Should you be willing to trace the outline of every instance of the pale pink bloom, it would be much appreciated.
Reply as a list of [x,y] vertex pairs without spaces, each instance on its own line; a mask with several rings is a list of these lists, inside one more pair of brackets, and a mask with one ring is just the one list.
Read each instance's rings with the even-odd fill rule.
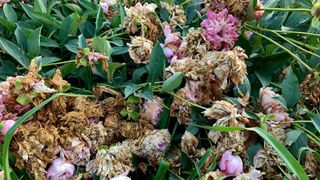
[[237,155],[233,155],[231,150],[227,150],[229,151],[225,151],[222,156],[219,165],[220,171],[226,174],[227,175],[234,175],[242,173],[243,169],[243,163],[241,158]]
[[53,160],[52,164],[49,168],[47,172],[47,179],[50,180],[67,180],[72,179],[75,169],[74,165],[65,161],[63,158],[55,158],[57,159]]
[[178,32],[172,33],[172,31],[169,25],[165,25],[164,30],[165,40],[164,44],[161,44],[161,46],[163,49],[165,55],[168,61],[171,62],[172,58],[176,56],[177,58],[179,55],[178,48],[179,48],[182,42],[182,41],[179,36],[180,36],[180,33]]
[[239,23],[237,19],[233,15],[229,14],[227,9],[224,9],[218,13],[208,10],[207,13],[207,19],[203,20],[201,23],[201,27],[205,28],[204,34],[203,34],[207,40],[211,43],[211,46],[213,50],[229,50],[233,48],[234,47],[234,43],[238,38],[239,36],[237,32],[238,27]]
[[163,110],[163,105],[162,107],[163,100],[161,98],[157,97],[156,96],[153,100],[149,100],[144,102],[142,112],[141,110],[141,115],[144,119],[148,121],[154,125],[157,125],[158,121],[160,117],[160,115]]
[[109,7],[107,2],[100,2],[100,5],[105,15],[106,14],[107,14],[109,10]]
[[1,130],[1,134],[5,136],[6,134],[9,130],[15,123],[15,121],[13,120],[5,120],[7,121],[3,121],[4,125]]

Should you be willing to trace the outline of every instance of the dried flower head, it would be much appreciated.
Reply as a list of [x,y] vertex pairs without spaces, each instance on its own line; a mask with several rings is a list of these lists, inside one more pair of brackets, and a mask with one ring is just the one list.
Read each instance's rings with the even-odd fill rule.
[[67,162],[62,158],[55,158],[57,159],[53,160],[51,165],[47,171],[47,174],[46,179],[49,180],[69,179],[72,179],[75,169],[74,165],[68,162]]
[[[265,88],[261,88],[259,98],[260,104],[262,108],[265,113],[271,113],[275,115],[275,119],[272,120],[274,121],[268,122],[268,123],[273,126],[281,122],[291,121],[291,119],[286,111],[285,106],[284,108],[280,102],[275,99],[280,96],[271,90],[271,88],[267,87]],[[282,127],[286,127],[291,124],[287,123],[289,124],[283,124]]]
[[154,125],[157,125],[158,123],[158,121],[163,110],[163,100],[159,97],[154,97],[153,100],[148,100],[143,103],[143,106],[139,113],[141,118],[145,121],[146,121]]
[[320,76],[315,74],[314,75],[310,74],[305,78],[305,79],[301,85],[300,86],[302,94],[302,96],[306,101],[312,105],[316,105],[320,104]]
[[166,129],[162,129],[160,130],[155,130],[147,132],[145,136],[140,140],[138,154],[139,155],[146,158],[153,163],[157,163],[162,156],[164,156],[170,144],[170,140],[171,136],[168,130]]
[[229,14],[227,9],[223,9],[221,12],[217,13],[213,12],[209,10],[207,12],[207,17],[208,19],[203,20],[201,23],[201,27],[205,28],[204,35],[207,40],[211,43],[211,48],[214,50],[229,50],[233,48],[234,44],[234,43],[238,38],[239,36],[237,32],[238,27],[239,23],[237,19],[233,16]]
[[76,138],[72,138],[71,144],[67,147],[63,149],[62,150],[62,154],[64,158],[73,164],[81,166],[83,166],[87,164],[89,162],[91,154],[90,151],[90,147],[88,147],[86,142],[79,140],[81,139]]
[[223,120],[227,120],[231,118],[234,118],[232,119],[239,117],[239,116],[237,113],[237,108],[229,102],[224,100],[220,100],[222,101],[215,101],[212,106],[213,107],[209,108],[203,112],[204,114],[204,116],[214,119]]
[[144,37],[140,36],[134,36],[136,37],[131,37],[131,43],[128,43],[129,49],[129,54],[132,60],[137,64],[148,64],[153,46],[153,42],[149,40]]
[[232,153],[233,152],[229,150],[225,152],[224,152],[220,160],[219,164],[219,168],[221,172],[226,174],[227,175],[234,175],[242,173],[243,169],[243,163],[241,158],[237,155],[233,155]]
[[88,144],[90,144],[91,150],[92,151],[94,152],[97,151],[100,146],[103,145],[107,144],[107,141],[109,141],[107,129],[103,126],[102,122],[98,122],[98,123],[90,123],[88,128],[87,126],[81,134],[83,138],[84,137]]
[[305,159],[304,168],[310,179],[316,179],[318,175],[318,174],[320,171],[320,162],[312,152],[308,151],[306,153]]
[[100,149],[97,153],[96,158],[88,163],[86,167],[86,170],[90,172],[94,173],[100,177],[100,179],[108,179],[122,174],[129,171],[133,171],[134,169],[132,165],[131,158],[132,156],[131,151],[132,153],[132,149],[131,147],[133,142],[131,141],[125,141],[121,143],[117,143],[116,145],[112,146],[108,149]]
[[169,23],[170,27],[176,28],[175,27],[179,24],[184,24],[186,21],[186,16],[185,16],[183,7],[179,5],[177,5],[173,3],[163,2],[159,2],[161,3],[161,7],[169,11],[170,15],[170,19]]
[[233,180],[254,180],[263,179],[263,176],[265,173],[255,169],[254,167],[250,167],[250,169],[248,173],[242,173],[236,176]]
[[214,12],[218,12],[226,8],[230,13],[239,18],[243,19],[247,12],[247,9],[249,4],[249,0],[211,0],[210,5],[210,9],[214,11]]
[[212,67],[215,75],[221,82],[221,89],[225,90],[227,88],[229,81],[231,81],[235,84],[240,84],[242,83],[244,78],[247,73],[247,68],[244,59],[248,57],[247,56],[244,52],[244,50],[240,47],[235,47],[233,50],[229,51],[216,51],[210,52],[204,57],[204,61],[211,67]]
[[155,10],[157,7],[157,5],[152,3],[151,4],[145,3],[143,6],[139,1],[135,6],[130,6],[132,7],[128,8],[125,7],[125,11],[127,15],[124,20],[124,26],[128,28],[126,30],[130,35],[137,36],[141,36],[146,38],[152,41],[153,42],[155,42],[160,32],[160,27],[157,18],[155,14]]
[[188,155],[195,155],[196,153],[196,149],[198,145],[198,140],[194,135],[187,131],[186,130],[181,139],[181,148],[182,152],[186,153]]

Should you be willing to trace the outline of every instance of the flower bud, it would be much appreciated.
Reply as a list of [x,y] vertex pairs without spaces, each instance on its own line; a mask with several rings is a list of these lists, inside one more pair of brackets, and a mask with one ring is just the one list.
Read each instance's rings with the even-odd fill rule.
[[241,158],[237,155],[232,155],[232,151],[230,150],[226,151],[223,154],[219,164],[220,171],[226,174],[227,175],[234,175],[242,173],[243,169],[243,163]]
[[64,159],[60,158],[55,158],[57,159],[53,160],[52,164],[49,168],[47,172],[47,178],[48,180],[63,179],[72,179],[75,169],[74,165],[65,161]]
[[3,122],[3,126],[1,130],[1,134],[3,135],[7,135],[6,134],[11,127],[15,124],[15,121],[13,120],[8,120]]

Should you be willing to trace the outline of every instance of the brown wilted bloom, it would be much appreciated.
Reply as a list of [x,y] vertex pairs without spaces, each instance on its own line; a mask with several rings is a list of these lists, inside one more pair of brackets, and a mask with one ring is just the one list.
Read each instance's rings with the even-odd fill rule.
[[218,170],[215,171],[206,173],[203,177],[203,180],[215,180],[223,177],[222,173]]
[[54,88],[58,90],[60,92],[64,92],[69,89],[70,85],[71,87],[70,83],[66,82],[68,81],[63,80],[62,74],[60,70],[58,69],[57,69],[51,81],[52,85],[53,83]]
[[125,139],[136,139],[145,135],[149,131],[154,129],[154,126],[151,124],[143,122],[134,122],[120,121],[119,126],[117,133],[120,138]]
[[97,63],[101,63],[103,70],[105,70],[106,71],[108,67],[108,62],[107,64],[108,58],[105,54],[104,54],[97,52],[92,51],[88,48],[84,48],[79,50],[76,56],[76,64],[78,68],[81,66],[89,66],[93,68],[94,71]]
[[[179,123],[182,124],[189,124],[192,122],[191,113],[191,109],[190,105],[186,102],[180,99],[181,98],[188,100],[190,101],[195,95],[195,93],[194,92],[190,92],[185,86],[184,88],[180,89],[176,92],[176,96],[174,98],[170,108],[170,116],[175,117],[176,117]],[[180,98],[178,98],[179,96]]]
[[76,97],[72,103],[73,103],[73,107],[74,111],[81,112],[83,112],[87,117],[90,121],[98,121],[100,117],[104,116],[103,115],[103,111],[101,105],[99,104],[95,101],[89,99],[85,97]]
[[210,4],[210,8],[212,11],[219,12],[224,9],[228,9],[229,13],[234,15],[239,18],[242,19],[244,18],[247,12],[247,9],[249,4],[249,0],[211,0]]
[[226,89],[230,81],[237,85],[242,83],[244,78],[247,73],[247,68],[244,59],[248,57],[247,56],[244,52],[244,50],[240,47],[235,47],[233,50],[229,51],[216,51],[208,52],[206,56],[205,55],[204,60],[211,68],[212,66],[215,75],[221,82],[221,89],[224,90]]
[[127,15],[124,20],[124,26],[127,27],[126,30],[129,35],[136,36],[141,36],[146,38],[154,42],[157,40],[158,36],[160,33],[160,26],[157,17],[155,13],[155,9],[157,8],[157,5],[152,3],[150,4],[146,3],[143,5],[139,2],[134,5],[136,6],[132,6],[129,8],[125,7],[125,11]]
[[108,138],[108,134],[107,129],[103,126],[102,122],[97,122],[99,123],[93,123],[89,124],[89,126],[85,128],[81,134],[81,135],[87,142],[90,146],[91,148],[91,152],[96,152],[101,145],[107,144]]
[[248,173],[242,173],[236,176],[233,180],[262,180],[263,178],[263,176],[265,173],[255,169],[254,167],[250,167],[250,169]]
[[46,125],[45,127],[38,122],[34,121],[29,122],[21,125],[18,130],[11,144],[12,151],[15,155],[16,159],[16,167],[20,169],[26,168],[32,177],[36,179],[45,179],[45,169],[50,162],[55,158],[60,149],[58,145],[58,141],[59,137],[58,131],[56,127],[51,125]]
[[304,168],[310,179],[316,179],[316,176],[317,178],[319,171],[320,173],[320,163],[312,152],[308,151],[307,150],[306,154],[304,166]]
[[91,154],[90,151],[90,147],[87,146],[87,143],[79,139],[74,137],[74,139],[73,137],[69,146],[67,146],[61,150],[62,154],[63,157],[71,163],[79,166],[83,166],[87,164],[89,162]]
[[186,153],[188,155],[195,155],[196,153],[196,149],[198,145],[198,140],[194,135],[187,131],[186,130],[181,139],[181,148],[182,152]]
[[139,113],[140,117],[143,121],[145,121],[154,125],[157,125],[158,121],[163,110],[163,100],[159,97],[156,96],[152,99],[154,100],[149,100],[145,101],[142,108]]
[[170,143],[171,136],[168,130],[169,129],[160,129],[162,130],[155,129],[157,130],[150,131],[145,134],[145,136],[140,139],[138,147],[137,154],[138,155],[142,157],[146,157],[152,164],[157,164],[160,160],[161,157],[164,156],[169,147]]
[[232,104],[230,102],[223,100],[219,100],[221,101],[215,101],[212,106],[213,107],[209,108],[203,112],[205,117],[208,117],[214,119],[221,120],[227,120],[231,118],[234,119],[240,116],[237,112],[238,111],[236,107]]
[[[286,111],[285,107],[284,107],[274,98],[279,97],[281,96],[274,92],[273,92],[271,88],[269,87],[265,87],[267,88],[260,88],[259,101],[262,108],[265,113],[271,113],[275,115],[275,119],[271,121],[268,121],[267,123],[272,126],[276,126],[279,122],[288,122],[292,121],[289,115]],[[284,129],[285,128],[291,125],[289,123],[281,125]]]
[[319,75],[315,74],[309,74],[305,79],[301,85],[300,86],[302,94],[302,97],[309,103],[313,105],[317,105],[320,104],[320,79]]
[[111,114],[111,115],[119,112],[125,106],[125,102],[124,98],[121,93],[110,88],[108,88],[104,86],[96,86],[93,91],[95,95],[97,98],[101,98],[103,96],[107,96],[106,98],[104,97],[103,100],[99,101],[99,103],[102,109],[102,111],[105,117]]
[[153,46],[153,42],[149,40],[144,37],[140,36],[134,36],[136,37],[131,37],[131,43],[128,43],[129,50],[129,54],[132,60],[137,64],[149,64],[149,61],[151,53]]
[[187,37],[183,39],[182,43],[179,49],[180,54],[182,58],[190,57],[193,59],[202,59],[207,53],[210,50],[211,46],[210,42],[207,41],[203,35],[204,30],[202,28],[198,28],[197,30],[190,31],[187,35]]
[[107,149],[100,149],[97,153],[96,158],[88,163],[86,167],[86,171],[88,171],[92,173],[94,173],[100,177],[100,179],[109,179],[111,178],[127,172],[132,171],[134,170],[131,159],[132,157],[132,148],[134,141],[132,140],[126,140],[121,143],[117,143],[117,144]]
[[178,24],[185,24],[186,20],[186,16],[185,16],[183,7],[179,5],[177,5],[173,3],[163,2],[159,2],[161,3],[161,7],[169,11],[170,15],[169,19],[170,19],[169,23],[170,27],[174,29],[177,25]]

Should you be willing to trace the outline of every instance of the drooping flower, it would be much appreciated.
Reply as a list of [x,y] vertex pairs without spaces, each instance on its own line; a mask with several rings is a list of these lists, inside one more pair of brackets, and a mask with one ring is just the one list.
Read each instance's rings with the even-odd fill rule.
[[86,142],[82,141],[77,138],[73,138],[71,142],[71,145],[66,148],[62,150],[62,154],[66,160],[67,159],[70,162],[76,165],[85,165],[89,162],[91,153],[90,152],[90,147],[88,147]]
[[15,121],[13,120],[7,120],[3,122],[3,126],[1,130],[1,134],[5,136],[8,131],[15,123]]
[[227,175],[234,175],[242,173],[243,169],[243,163],[241,158],[237,155],[233,155],[231,150],[229,150],[224,152],[219,163],[219,167],[220,171],[226,174]]
[[207,12],[207,19],[203,20],[201,23],[201,27],[205,28],[205,30],[203,34],[207,40],[211,43],[211,48],[214,50],[229,50],[233,48],[234,44],[234,43],[238,38],[239,36],[237,32],[238,27],[239,23],[237,19],[233,15],[229,14],[227,9],[223,9],[221,12],[217,13],[213,12],[209,10]]
[[53,160],[52,164],[47,171],[47,179],[49,180],[66,179],[72,179],[75,169],[74,165],[68,162],[67,162],[62,158],[55,158],[57,159]]
[[153,46],[153,42],[144,37],[140,36],[134,36],[136,37],[131,37],[131,43],[128,43],[129,49],[129,54],[134,63],[139,64],[148,64]]
[[109,6],[107,2],[100,2],[100,5],[105,15],[106,14],[107,14],[109,10]]
[[179,56],[179,52],[178,50],[182,42],[183,41],[179,38],[180,34],[179,32],[172,33],[172,31],[169,25],[165,25],[164,30],[165,40],[164,44],[161,44],[162,47],[165,55],[168,61],[171,62],[172,58],[176,56],[177,57]]
[[152,100],[149,100],[144,102],[143,107],[140,112],[141,118],[153,124],[153,125],[157,125],[160,115],[163,110],[163,104],[162,106],[163,101],[160,97],[156,97]]
[[197,138],[192,134],[188,131],[185,131],[185,132],[182,137],[181,140],[181,148],[182,152],[186,153],[188,155],[195,155],[196,153],[196,147],[198,146],[198,142],[199,142]]

